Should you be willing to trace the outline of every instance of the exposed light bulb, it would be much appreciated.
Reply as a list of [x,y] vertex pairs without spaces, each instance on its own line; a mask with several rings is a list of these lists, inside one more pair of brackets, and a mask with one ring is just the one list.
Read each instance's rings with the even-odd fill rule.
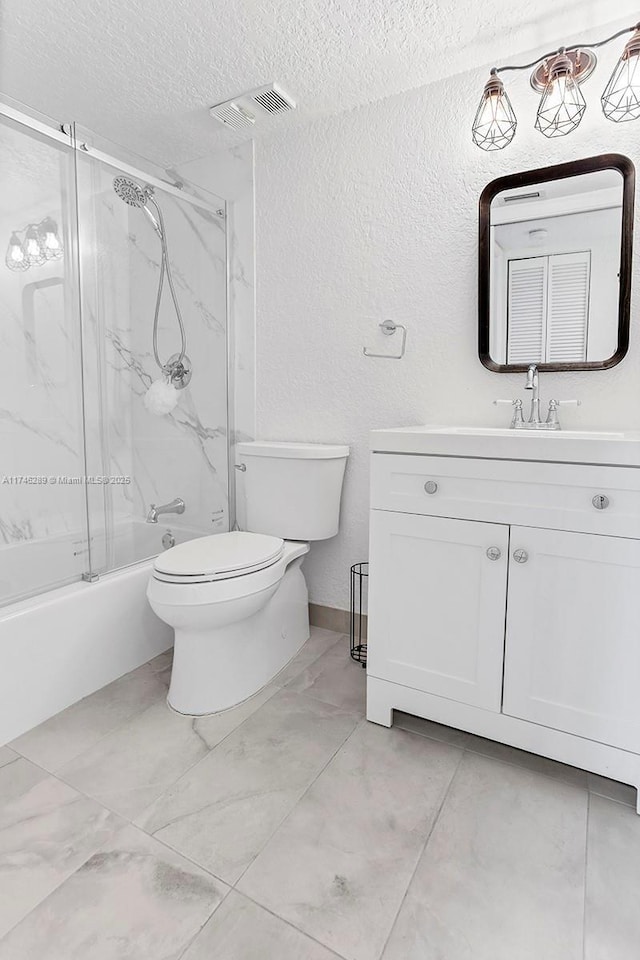
[[606,117],[615,122],[623,122],[640,118],[640,26],[627,43],[606,87],[601,98],[602,108]]
[[548,80],[542,95],[536,118],[535,127],[546,137],[551,138],[566,135],[578,127],[586,109],[586,103],[578,84],[573,75],[573,63],[562,50],[551,62],[548,68]]
[[19,238],[17,234],[13,233],[10,239],[5,259],[5,263],[8,268],[15,271],[20,271],[28,269],[29,265],[26,255]]
[[485,85],[472,127],[472,137],[475,144],[485,151],[493,151],[502,149],[508,145],[514,137],[517,124],[516,117],[502,82],[494,68],[489,79]]

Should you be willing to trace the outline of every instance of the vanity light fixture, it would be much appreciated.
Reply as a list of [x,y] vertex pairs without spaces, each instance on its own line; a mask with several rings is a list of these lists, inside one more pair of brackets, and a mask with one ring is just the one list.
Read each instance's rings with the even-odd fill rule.
[[573,44],[548,53],[528,64],[493,67],[484,88],[472,127],[472,137],[475,144],[486,152],[505,148],[515,135],[517,120],[503,84],[498,74],[508,71],[531,70],[531,87],[542,95],[534,127],[545,136],[551,138],[563,136],[575,130],[582,120],[587,106],[580,86],[594,71],[598,60],[593,50],[632,32],[633,36],[626,45],[601,98],[604,116],[617,123],[640,118],[640,22],[600,41],[584,44]]
[[[29,225],[23,230],[16,230],[11,235],[5,259],[6,267],[14,271],[23,271],[32,266],[40,266],[51,260],[60,260],[63,255],[63,248],[56,223],[51,217],[47,217],[39,223]],[[20,239],[20,233],[24,233],[24,240]]]

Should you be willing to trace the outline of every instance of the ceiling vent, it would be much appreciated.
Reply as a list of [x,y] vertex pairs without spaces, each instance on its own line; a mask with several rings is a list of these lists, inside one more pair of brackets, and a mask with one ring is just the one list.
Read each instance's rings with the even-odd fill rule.
[[273,83],[240,95],[230,100],[213,106],[209,111],[211,116],[226,126],[241,131],[250,129],[260,121],[295,109],[295,101],[278,86]]

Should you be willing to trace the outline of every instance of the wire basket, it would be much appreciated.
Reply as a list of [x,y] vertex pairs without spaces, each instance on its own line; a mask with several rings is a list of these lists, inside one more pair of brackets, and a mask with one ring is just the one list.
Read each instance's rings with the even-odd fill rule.
[[361,664],[363,669],[366,665],[367,655],[367,611],[368,587],[368,562],[360,562],[351,566],[350,571],[350,653],[353,660]]

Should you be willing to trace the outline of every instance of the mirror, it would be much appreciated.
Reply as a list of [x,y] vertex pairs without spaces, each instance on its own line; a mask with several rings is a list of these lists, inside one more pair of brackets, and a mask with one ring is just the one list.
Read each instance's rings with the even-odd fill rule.
[[541,370],[572,370],[605,369],[621,361],[628,350],[635,169],[630,159],[619,155],[606,155],[500,178],[487,185],[480,199],[479,289],[479,356],[485,367],[498,372],[525,371],[530,363],[537,363]]

